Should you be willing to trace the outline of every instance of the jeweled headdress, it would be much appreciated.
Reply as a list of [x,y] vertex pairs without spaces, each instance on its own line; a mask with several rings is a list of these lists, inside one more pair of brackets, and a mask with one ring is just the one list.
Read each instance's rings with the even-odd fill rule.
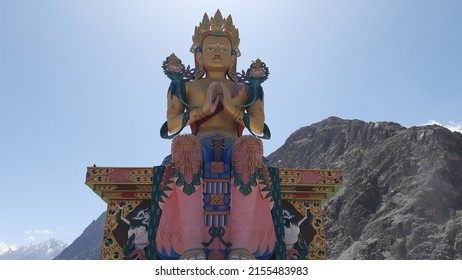
[[238,30],[234,25],[230,14],[227,18],[223,18],[220,11],[218,9],[214,16],[209,19],[207,13],[205,13],[202,21],[199,25],[195,27],[195,32],[192,38],[193,44],[190,51],[193,53],[200,52],[202,45],[204,39],[209,35],[222,36],[226,37],[230,40],[232,49],[232,54],[240,57],[240,51],[238,47],[240,42]]

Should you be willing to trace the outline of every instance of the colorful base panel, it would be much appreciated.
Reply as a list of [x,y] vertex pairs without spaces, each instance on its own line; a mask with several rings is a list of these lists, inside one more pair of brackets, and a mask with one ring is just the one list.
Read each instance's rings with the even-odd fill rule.
[[[153,179],[153,168],[88,167],[86,183],[95,193],[108,203],[102,246],[101,259],[110,260],[139,259],[137,260],[149,259],[148,245],[151,241],[149,233],[150,210]],[[341,171],[334,170],[289,169],[279,168],[279,175],[283,214],[285,253],[286,259],[327,259],[327,251],[325,239],[321,203],[330,197],[343,186]],[[210,197],[211,202],[222,197]]]

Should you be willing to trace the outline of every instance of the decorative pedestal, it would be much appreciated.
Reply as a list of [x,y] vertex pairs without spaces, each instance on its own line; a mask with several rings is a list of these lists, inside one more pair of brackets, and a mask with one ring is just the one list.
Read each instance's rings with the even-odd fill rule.
[[[157,214],[150,211],[153,186],[153,181],[156,167],[87,167],[86,184],[108,204],[102,247],[101,259],[151,259],[155,255],[150,245],[152,238],[151,220]],[[281,192],[283,213],[283,221],[285,236],[285,243],[287,259],[326,259],[327,255],[321,206],[322,202],[330,197],[343,186],[341,171],[333,170],[291,169],[279,168],[279,176]]]

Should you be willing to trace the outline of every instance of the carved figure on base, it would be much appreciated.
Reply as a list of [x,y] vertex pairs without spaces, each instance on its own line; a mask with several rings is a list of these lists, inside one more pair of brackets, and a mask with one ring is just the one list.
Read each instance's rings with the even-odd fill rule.
[[127,259],[146,259],[144,248],[148,245],[148,231],[150,219],[148,209],[139,210],[135,216],[131,218],[131,221],[124,217],[123,210],[123,205],[119,211],[117,215],[118,223],[129,229],[127,233],[128,237],[127,243],[124,246],[124,253]]

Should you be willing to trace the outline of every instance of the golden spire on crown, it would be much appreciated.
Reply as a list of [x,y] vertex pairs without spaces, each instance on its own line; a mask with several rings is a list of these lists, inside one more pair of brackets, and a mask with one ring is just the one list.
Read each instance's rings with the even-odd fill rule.
[[202,22],[197,26],[195,28],[195,32],[192,38],[193,44],[190,51],[193,53],[199,52],[201,51],[202,43],[205,38],[210,35],[221,36],[226,37],[230,40],[232,49],[232,54],[240,57],[240,51],[238,47],[240,42],[238,30],[234,25],[230,14],[227,18],[223,18],[219,9],[218,9],[213,17],[209,19],[207,13],[204,14]]

